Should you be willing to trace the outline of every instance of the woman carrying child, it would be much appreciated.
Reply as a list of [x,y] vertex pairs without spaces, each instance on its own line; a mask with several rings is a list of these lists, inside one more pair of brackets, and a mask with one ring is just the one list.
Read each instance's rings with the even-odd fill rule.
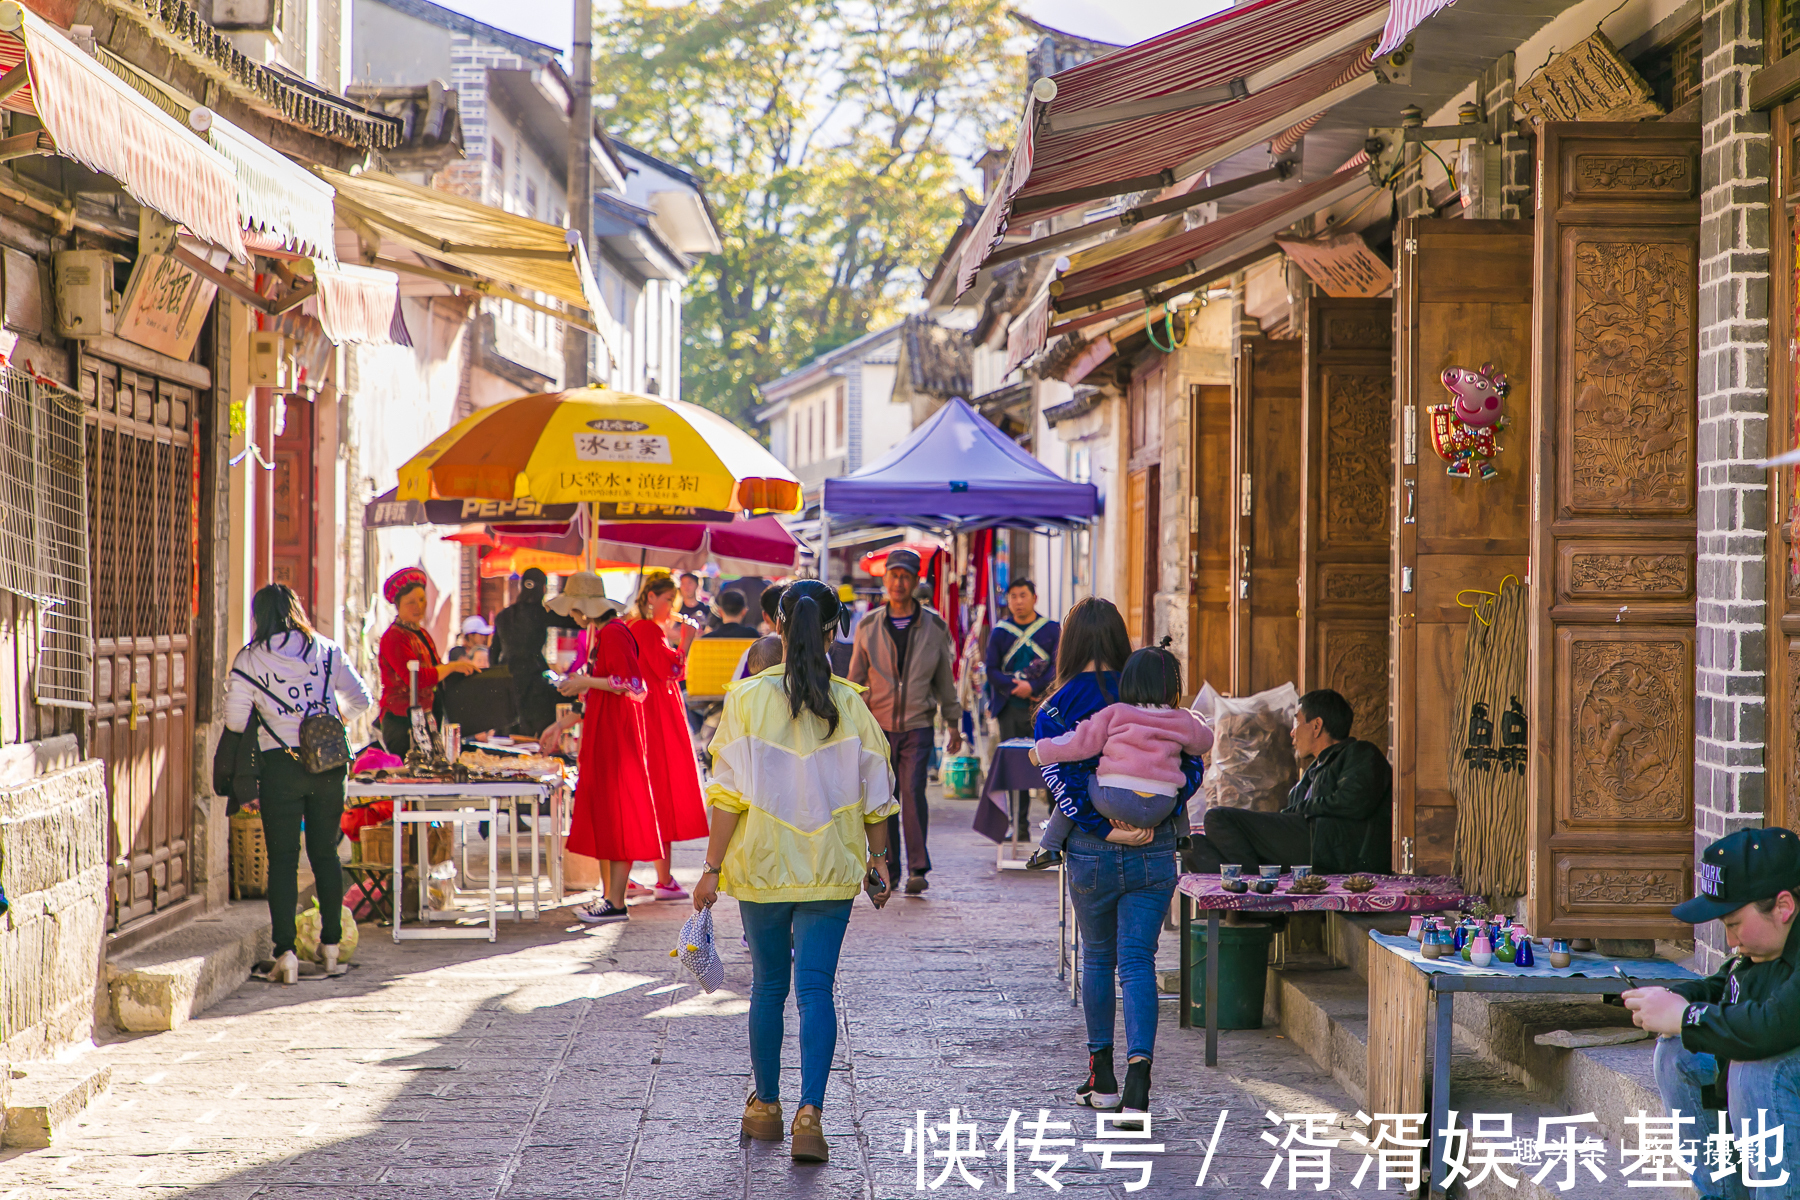
[[[1108,818],[1096,807],[1092,782],[1100,764],[1094,757],[1072,762],[1046,762],[1044,776],[1060,815],[1068,820],[1062,847],[1083,945],[1081,990],[1090,1061],[1088,1080],[1076,1090],[1079,1101],[1095,1108],[1147,1113],[1157,1019],[1156,947],[1177,881],[1177,811],[1196,788],[1204,766],[1200,759],[1184,754],[1180,761],[1183,781],[1170,804],[1154,795],[1163,787],[1159,776],[1139,777],[1135,768],[1108,771],[1110,779],[1129,779],[1122,809],[1147,819],[1160,810],[1163,818],[1146,826]],[[1055,684],[1033,720],[1038,752],[1120,702],[1126,660],[1143,657],[1132,678],[1155,681],[1153,691],[1134,693],[1142,704],[1171,704],[1179,688],[1179,666],[1162,648],[1131,654],[1124,622],[1114,604],[1093,596],[1073,605],[1064,622]],[[1123,1092],[1114,1071],[1115,972],[1123,1002],[1128,1064]],[[1045,849],[1032,857],[1038,868],[1057,861],[1057,851]],[[1152,720],[1146,707],[1136,719],[1147,726]],[[1120,719],[1115,715],[1100,729],[1111,730]],[[1171,730],[1180,729],[1176,718],[1167,720]]]

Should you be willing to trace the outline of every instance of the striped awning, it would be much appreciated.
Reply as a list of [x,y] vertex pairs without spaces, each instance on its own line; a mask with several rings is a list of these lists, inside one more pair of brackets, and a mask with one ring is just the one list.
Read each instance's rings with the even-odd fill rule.
[[393,272],[345,263],[331,263],[315,260],[314,267],[316,316],[327,337],[335,344],[394,345],[393,328],[394,314],[399,296],[399,276]]
[[1050,296],[1045,293],[1032,302],[1023,313],[1014,319],[1008,329],[1006,366],[1004,371],[1009,372],[1036,353],[1045,345],[1050,321]]
[[213,113],[207,135],[212,146],[235,166],[237,201],[242,228],[276,236],[280,249],[329,261],[335,261],[335,217],[332,187],[224,118]]
[[[117,181],[132,198],[241,260],[248,257],[240,235],[236,173],[232,164],[194,133],[80,49],[53,26],[20,5],[0,6],[0,18],[17,17],[20,23],[11,30],[0,29],[0,107],[38,116],[59,153]],[[13,79],[12,72],[23,69],[25,77]]]
[[1158,243],[1137,254],[1118,257],[1062,277],[1055,308],[1065,311],[1168,281],[1196,275],[1258,248],[1297,220],[1372,187],[1366,170],[1367,156],[1360,153],[1336,173]]
[[1387,0],[1257,0],[1061,72],[1028,101],[1017,143],[998,188],[964,246],[959,267],[959,292],[966,290],[1002,235],[1014,210],[1047,211],[1097,198],[1172,184],[1284,130],[1297,121],[1369,85],[1365,77],[1347,86],[1333,86],[1386,27],[1390,13]]

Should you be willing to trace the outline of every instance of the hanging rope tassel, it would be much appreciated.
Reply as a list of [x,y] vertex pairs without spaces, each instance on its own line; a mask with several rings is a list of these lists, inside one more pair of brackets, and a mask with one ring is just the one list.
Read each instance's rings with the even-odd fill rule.
[[[1471,609],[1462,675],[1458,682],[1449,747],[1449,779],[1456,806],[1453,866],[1467,892],[1497,901],[1525,894],[1526,837],[1525,804],[1526,729],[1523,713],[1526,696],[1526,588],[1509,575],[1496,593],[1467,590],[1457,600]],[[1461,599],[1473,593],[1474,604]]]

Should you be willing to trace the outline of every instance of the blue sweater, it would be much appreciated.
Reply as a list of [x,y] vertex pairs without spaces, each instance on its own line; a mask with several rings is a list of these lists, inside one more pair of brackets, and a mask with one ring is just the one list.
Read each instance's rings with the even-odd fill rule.
[[[1077,724],[1117,701],[1118,672],[1081,672],[1041,704],[1034,718],[1034,738],[1040,740],[1068,734]],[[1098,766],[1098,758],[1071,763],[1045,765],[1041,770],[1057,808],[1083,830],[1102,839],[1114,828],[1092,805],[1088,785]],[[1178,803],[1185,803],[1199,786],[1204,770],[1204,760],[1183,754],[1182,764],[1187,781],[1178,794]]]

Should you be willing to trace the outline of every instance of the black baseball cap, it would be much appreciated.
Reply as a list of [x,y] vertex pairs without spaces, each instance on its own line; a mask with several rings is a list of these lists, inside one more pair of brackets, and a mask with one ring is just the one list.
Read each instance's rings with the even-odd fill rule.
[[1695,925],[1719,919],[1748,904],[1773,897],[1785,890],[1800,890],[1800,836],[1784,828],[1743,829],[1714,842],[1704,850],[1696,872],[1697,895],[1671,910],[1676,919]]

